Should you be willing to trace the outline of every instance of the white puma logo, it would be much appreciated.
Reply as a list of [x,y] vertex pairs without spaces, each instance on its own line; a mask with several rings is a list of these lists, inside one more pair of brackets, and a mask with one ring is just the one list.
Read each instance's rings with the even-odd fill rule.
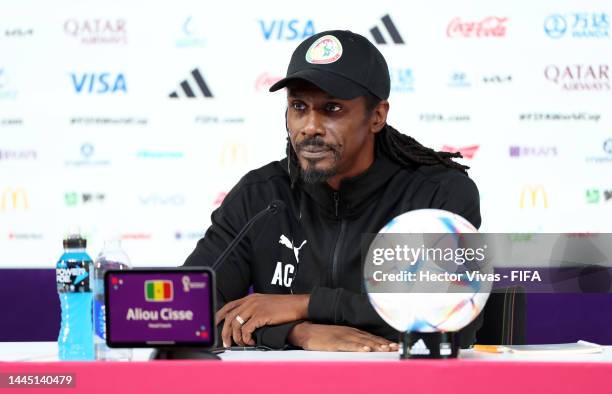
[[299,263],[299,252],[302,247],[308,242],[305,239],[299,247],[294,247],[292,242],[284,235],[281,235],[280,238],[279,243],[287,247],[288,248],[293,250],[297,263]]
[[[291,284],[293,280],[293,275],[295,275],[296,269],[294,265],[290,263],[284,264],[281,262],[277,262],[276,268],[273,275],[271,282],[272,285],[277,285],[286,287],[290,288]],[[300,249],[308,242],[304,240],[299,247],[294,247],[292,241],[286,236],[281,234],[280,238],[279,243],[292,250],[296,259],[296,260],[299,265],[299,255]]]

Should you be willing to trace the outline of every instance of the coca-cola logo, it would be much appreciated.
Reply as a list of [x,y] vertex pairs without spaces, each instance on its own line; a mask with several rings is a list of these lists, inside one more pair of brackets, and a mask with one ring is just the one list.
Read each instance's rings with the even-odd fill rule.
[[506,34],[506,23],[509,19],[505,17],[489,16],[480,21],[470,22],[462,21],[460,17],[457,17],[451,20],[447,28],[447,36],[450,38],[469,38],[492,37],[504,37]]
[[257,92],[266,91],[274,84],[283,78],[284,77],[278,76],[274,76],[270,75],[267,73],[261,73],[257,78],[255,84],[255,89]]
[[559,86],[564,90],[573,91],[587,90],[590,91],[605,91],[610,90],[609,69],[609,65],[606,64],[594,65],[574,64],[565,66],[549,65],[544,69],[544,75],[547,80],[554,83]]

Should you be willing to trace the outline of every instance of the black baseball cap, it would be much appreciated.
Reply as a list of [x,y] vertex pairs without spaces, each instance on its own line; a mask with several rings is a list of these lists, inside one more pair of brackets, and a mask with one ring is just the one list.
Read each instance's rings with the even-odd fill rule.
[[316,34],[303,41],[293,53],[287,71],[286,77],[273,85],[268,91],[273,92],[285,87],[294,80],[305,80],[315,85],[336,98],[349,100],[370,93],[382,100],[386,100],[389,96],[390,90],[390,78],[387,64],[382,54],[369,40],[362,36],[347,30],[331,30]]

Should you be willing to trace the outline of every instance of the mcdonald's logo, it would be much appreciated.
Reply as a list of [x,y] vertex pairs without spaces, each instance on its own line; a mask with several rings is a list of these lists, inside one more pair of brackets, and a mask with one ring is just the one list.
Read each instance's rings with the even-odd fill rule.
[[548,208],[548,196],[546,191],[542,185],[537,185],[535,186],[526,186],[522,188],[520,199],[520,208],[530,207],[534,208],[539,206],[544,208]]
[[242,164],[246,164],[248,159],[248,152],[246,144],[228,143],[223,148],[221,153],[220,162],[221,166],[233,166]]
[[0,201],[0,212],[5,212],[9,210],[14,211],[20,209],[24,211],[29,209],[29,204],[28,195],[24,188],[19,187],[17,188],[5,188],[2,193]]

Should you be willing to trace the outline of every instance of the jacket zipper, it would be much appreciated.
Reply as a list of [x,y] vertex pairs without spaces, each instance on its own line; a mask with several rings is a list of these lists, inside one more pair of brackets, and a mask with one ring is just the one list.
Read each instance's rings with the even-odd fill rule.
[[[346,220],[341,220],[340,228],[334,249],[332,261],[332,286],[334,289],[337,285],[338,269],[338,262],[340,251],[340,246],[343,241],[346,224]],[[335,204],[335,215],[338,219],[338,214],[340,198],[338,192],[334,192],[333,196]]]
[[333,197],[335,205],[335,217],[338,218],[339,202],[339,194],[338,192],[334,192],[333,195]]

